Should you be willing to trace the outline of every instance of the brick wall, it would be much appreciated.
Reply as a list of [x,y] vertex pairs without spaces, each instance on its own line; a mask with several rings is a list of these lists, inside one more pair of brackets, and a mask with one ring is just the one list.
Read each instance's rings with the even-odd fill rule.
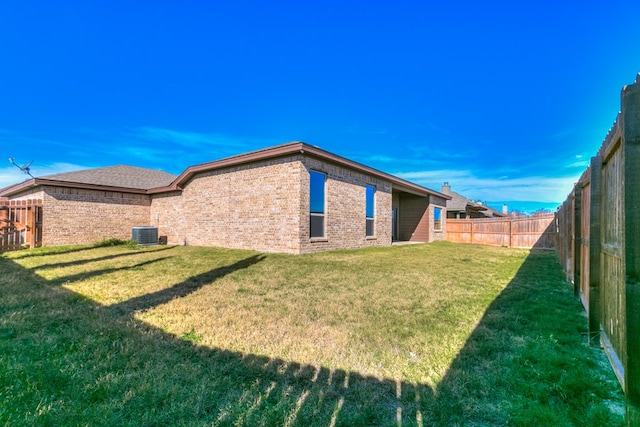
[[[150,224],[159,226],[159,235],[167,235],[169,244],[184,244],[204,246],[217,246],[273,252],[302,253],[326,250],[386,245],[391,245],[391,186],[389,182],[301,155],[269,160],[197,174],[184,187],[182,193],[153,195],[150,211]],[[310,168],[327,174],[326,199],[326,239],[309,239],[309,172]],[[370,239],[365,236],[365,188],[367,184],[375,186],[375,237]]]
[[[446,219],[447,215],[446,210],[446,200],[433,195],[428,198],[430,199],[429,214],[430,221],[429,225],[431,232],[429,242],[440,240],[446,240]],[[434,230],[434,211],[435,207],[441,208],[441,230]]]
[[166,236],[169,244],[176,245],[181,245],[185,244],[185,235],[183,231],[187,229],[186,218],[184,214],[182,193],[178,191],[152,195],[148,224],[153,226],[158,227],[158,236]]
[[42,191],[43,207],[43,234],[42,241],[43,245],[87,244],[97,242],[109,238],[116,238],[126,240],[131,239],[131,230],[132,226],[148,225],[149,215],[150,197],[146,195],[45,186]]
[[[371,246],[387,246],[392,244],[391,214],[392,200],[392,191],[390,182],[312,158],[306,157],[303,160],[305,166],[304,173],[301,177],[301,189],[302,193],[300,209],[301,225],[300,230],[301,252],[311,252],[336,249],[357,248]],[[325,201],[326,205],[325,220],[326,234],[325,239],[310,239],[309,220],[309,169],[325,173],[327,177],[325,192]],[[366,206],[365,191],[366,185],[372,185],[376,188],[374,200],[375,221],[373,238],[366,237]]]
[[42,187],[38,187],[34,189],[30,189],[22,192],[19,195],[11,197],[11,200],[27,200],[31,199],[36,200],[42,200],[44,196],[44,191]]
[[264,251],[299,253],[300,203],[300,177],[303,169],[297,155],[289,157],[262,161],[198,174],[185,184],[181,195],[154,195],[150,212],[152,219],[159,214],[159,235],[167,235],[170,244],[185,244],[203,246],[216,246]]

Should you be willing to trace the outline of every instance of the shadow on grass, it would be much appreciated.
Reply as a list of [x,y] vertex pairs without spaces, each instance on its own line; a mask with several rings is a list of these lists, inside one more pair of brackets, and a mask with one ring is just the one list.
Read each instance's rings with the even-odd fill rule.
[[[72,275],[62,277],[58,279],[54,279],[47,282],[51,285],[58,286],[92,278],[119,271],[132,270],[137,270],[149,265],[157,263],[172,257],[162,257],[141,262],[130,266],[109,268],[88,272],[84,272]],[[92,260],[96,262],[96,259]]]
[[264,256],[260,255],[257,255],[241,260],[228,266],[221,267],[192,277],[185,281],[168,288],[152,293],[133,298],[124,302],[107,307],[117,315],[129,314],[150,309],[169,302],[176,298],[185,297],[205,285],[210,284],[219,279],[238,270],[244,269],[263,260]]
[[[45,256],[62,255],[73,253],[91,251],[101,247],[109,247],[107,246],[101,246],[98,242],[94,245],[89,245],[75,246],[46,247],[31,249],[32,250],[25,249],[18,251],[6,251],[15,254],[11,257],[14,259],[22,259]],[[153,247],[154,248],[150,250],[154,252],[168,250],[176,247],[163,245],[161,246],[146,246],[147,252]],[[0,251],[0,256],[6,252]],[[135,253],[134,249],[131,253]],[[112,246],[118,246],[117,244]]]
[[[624,398],[609,366],[602,369],[607,360],[601,351],[588,346],[586,323],[581,304],[572,297],[572,288],[565,281],[555,253],[547,250],[533,250],[508,285],[489,306],[475,329],[449,368],[445,377],[438,387],[437,394],[446,398],[437,400],[440,408],[434,425],[465,424],[498,425],[578,425],[607,426],[624,425]],[[604,372],[608,374],[603,378],[596,372]]]
[[[22,259],[45,256],[57,255],[61,255],[73,253],[90,251],[95,249],[100,246],[96,245],[67,246],[53,247],[41,247],[29,250],[25,249],[18,251],[16,255],[13,256],[14,259]],[[4,252],[0,252],[1,255]]]
[[623,422],[598,401],[609,397],[610,388],[598,384],[594,372],[598,360],[584,344],[581,334],[587,327],[553,254],[532,252],[500,296],[494,300],[436,388],[427,385],[365,376],[356,373],[224,350],[201,347],[137,320],[133,314],[188,294],[220,278],[260,262],[264,256],[255,256],[204,273],[166,290],[136,298],[107,308],[61,287],[57,287],[6,258],[0,258],[0,293],[11,296],[0,301],[0,423],[11,425],[134,425],[358,426],[543,425],[615,425]]
[[[164,246],[159,249],[154,249],[151,251],[132,250],[116,254],[108,255],[101,257],[85,259],[79,259],[74,261],[46,264],[40,265],[33,270],[43,270],[68,267],[109,260],[136,255],[148,254],[150,252],[154,253],[174,249],[176,246]],[[15,258],[17,259],[27,258],[27,256],[20,256]],[[68,252],[61,252],[61,254],[65,254]],[[92,250],[96,248],[88,248]]]

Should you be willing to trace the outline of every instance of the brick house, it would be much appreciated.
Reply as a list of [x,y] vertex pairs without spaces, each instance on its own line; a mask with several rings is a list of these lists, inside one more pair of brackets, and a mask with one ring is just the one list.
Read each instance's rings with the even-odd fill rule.
[[168,244],[212,246],[298,254],[326,250],[390,245],[394,241],[430,242],[444,239],[446,231],[446,203],[451,197],[355,162],[302,142],[293,142],[190,167],[178,176],[159,171],[122,165],[46,176],[32,179],[0,190],[0,196],[13,200],[37,199],[42,201],[43,211],[42,245],[93,243],[106,238],[130,239],[133,226],[149,225],[157,227],[159,235],[166,236]]

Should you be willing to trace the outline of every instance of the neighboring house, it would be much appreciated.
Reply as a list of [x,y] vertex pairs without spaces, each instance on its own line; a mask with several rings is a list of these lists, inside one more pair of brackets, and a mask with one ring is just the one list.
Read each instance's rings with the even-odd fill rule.
[[159,236],[165,236],[168,243],[248,249],[272,252],[303,253],[327,250],[391,245],[392,241],[430,242],[444,239],[446,230],[446,203],[451,197],[355,162],[302,142],[293,142],[190,167],[178,176],[159,171],[122,165],[46,176],[32,179],[0,190],[0,196],[13,200],[42,199],[43,215],[42,245],[91,243],[108,238],[130,239],[133,226],[157,226]]
[[486,218],[501,217],[508,216],[505,214],[497,211],[483,204],[466,198],[458,193],[452,191],[448,182],[445,182],[440,191],[452,198],[446,202],[447,214],[447,218],[452,219]]

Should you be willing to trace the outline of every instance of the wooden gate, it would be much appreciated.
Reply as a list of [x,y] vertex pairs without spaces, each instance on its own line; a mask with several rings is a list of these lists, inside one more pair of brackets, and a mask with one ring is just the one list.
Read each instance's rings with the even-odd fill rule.
[[0,251],[18,250],[18,249],[38,247],[42,245],[42,217],[43,213],[41,200],[23,200],[19,201],[0,201]]

